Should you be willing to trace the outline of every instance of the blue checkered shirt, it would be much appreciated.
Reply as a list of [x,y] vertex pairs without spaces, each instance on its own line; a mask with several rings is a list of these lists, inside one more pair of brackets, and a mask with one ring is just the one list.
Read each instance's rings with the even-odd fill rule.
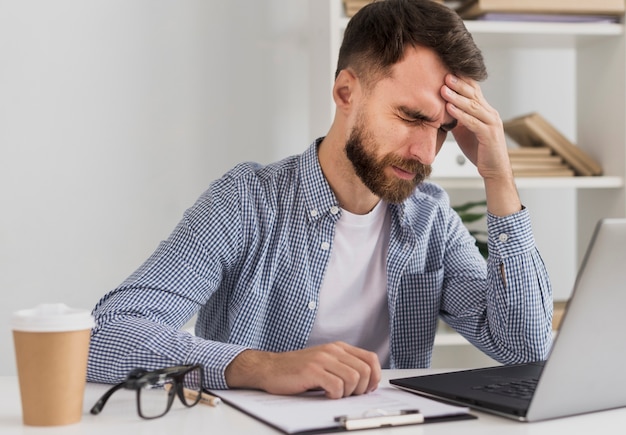
[[[118,382],[134,367],[154,369],[176,364],[203,363],[207,387],[215,389],[227,388],[224,373],[228,364],[242,351],[249,348],[279,352],[303,348],[314,323],[319,292],[332,250],[338,202],[321,171],[317,156],[318,139],[306,152],[267,166],[242,163],[215,181],[186,213],[169,238],[160,244],[152,256],[118,288],[105,295],[94,308],[95,324],[90,347],[88,380],[98,382]],[[477,347],[503,364],[545,359],[551,340],[552,295],[547,273],[535,246],[527,209],[506,217],[487,216],[489,259],[485,262],[457,214],[450,207],[448,195],[433,183],[423,183],[405,203],[389,206],[392,219],[387,265],[391,368],[417,368],[429,366],[439,316]],[[195,335],[181,329],[196,313]]]

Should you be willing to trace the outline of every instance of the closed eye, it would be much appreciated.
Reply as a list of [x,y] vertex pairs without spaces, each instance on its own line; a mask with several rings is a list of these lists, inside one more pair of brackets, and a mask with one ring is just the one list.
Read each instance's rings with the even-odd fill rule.
[[408,118],[401,116],[399,116],[400,119],[405,122],[409,124],[416,125],[422,125],[426,123],[426,120],[422,119]]
[[414,126],[418,126],[427,125],[438,129],[443,132],[447,133],[454,129],[457,125],[457,120],[453,119],[451,122],[443,124],[437,127],[434,120],[425,115],[419,111],[413,110],[406,107],[402,106],[398,108],[398,117],[404,122]]
[[432,120],[421,112],[422,111],[414,110],[404,106],[397,107],[398,117],[401,119],[409,123],[417,123],[432,122]]

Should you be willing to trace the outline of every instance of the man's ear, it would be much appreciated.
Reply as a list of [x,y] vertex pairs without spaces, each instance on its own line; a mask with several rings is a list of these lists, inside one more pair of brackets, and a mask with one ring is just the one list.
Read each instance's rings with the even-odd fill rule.
[[338,111],[344,111],[342,112],[350,111],[354,103],[354,99],[359,90],[359,80],[352,71],[345,69],[340,71],[334,83],[333,90],[333,97]]

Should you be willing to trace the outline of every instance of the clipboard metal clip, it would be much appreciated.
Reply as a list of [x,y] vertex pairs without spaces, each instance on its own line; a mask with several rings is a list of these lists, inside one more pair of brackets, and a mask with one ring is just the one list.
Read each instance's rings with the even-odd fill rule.
[[354,430],[374,428],[398,426],[414,424],[419,424],[424,422],[424,416],[417,410],[386,411],[381,409],[377,409],[366,412],[362,415],[358,416],[339,416],[335,417],[335,421],[339,423],[345,430]]

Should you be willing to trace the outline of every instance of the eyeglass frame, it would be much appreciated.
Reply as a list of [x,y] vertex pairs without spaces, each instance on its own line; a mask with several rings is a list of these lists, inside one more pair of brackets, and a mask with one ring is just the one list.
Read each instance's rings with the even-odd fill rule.
[[[96,415],[102,411],[109,398],[117,391],[123,388],[136,391],[136,402],[138,415],[142,418],[147,419],[153,419],[161,417],[168,413],[173,403],[175,395],[178,396],[180,400],[186,407],[190,408],[198,404],[201,400],[203,388],[203,377],[204,373],[202,365],[198,364],[191,365],[183,365],[168,367],[162,369],[151,371],[139,368],[131,370],[124,381],[115,385],[105,392],[93,406],[90,411],[91,414]],[[164,412],[159,415],[151,416],[144,416],[141,410],[141,390],[147,385],[157,385],[159,381],[167,380],[171,379],[172,383],[172,388],[168,390],[168,402]],[[199,389],[192,402],[188,402],[189,396],[185,396],[185,390],[183,382],[185,375],[194,370],[199,370]]]

